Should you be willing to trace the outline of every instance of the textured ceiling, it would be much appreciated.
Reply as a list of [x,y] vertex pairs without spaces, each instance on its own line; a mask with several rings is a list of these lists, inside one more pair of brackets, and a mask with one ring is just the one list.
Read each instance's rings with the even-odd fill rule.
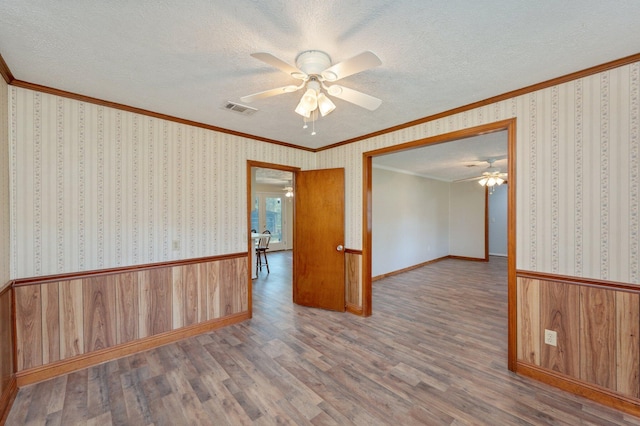
[[[309,148],[316,148],[353,138],[640,52],[640,1],[567,0],[563,1],[463,0],[449,2],[381,0],[357,1],[194,0],[100,1],[0,0],[0,52],[16,79]],[[226,101],[240,102],[241,96],[297,82],[286,74],[249,56],[255,52],[268,52],[293,65],[299,52],[312,48],[327,52],[335,64],[368,49],[378,54],[383,65],[340,80],[342,85],[382,98],[381,108],[371,112],[335,98],[336,110],[316,123],[317,135],[311,136],[294,109],[302,93],[285,94],[251,103],[258,111],[250,117],[221,109]]]
[[373,166],[394,171],[405,172],[421,176],[450,182],[458,180],[479,177],[489,166],[487,160],[491,159],[495,160],[493,166],[506,174],[508,165],[507,156],[507,131],[502,131],[479,136],[452,141],[375,157],[373,159]]

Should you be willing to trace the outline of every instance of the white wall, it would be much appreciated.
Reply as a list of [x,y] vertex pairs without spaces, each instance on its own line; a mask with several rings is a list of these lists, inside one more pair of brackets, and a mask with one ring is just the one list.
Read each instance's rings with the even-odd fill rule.
[[489,195],[489,255],[507,256],[507,237],[508,189],[508,185],[504,184],[494,187],[493,193]]
[[484,259],[485,255],[485,189],[475,181],[450,183],[450,225],[449,230],[450,244],[449,255]]
[[449,224],[449,183],[382,169],[374,168],[372,179],[372,212],[373,229],[372,236],[372,276],[376,276],[413,266],[448,254],[449,246],[448,228]]

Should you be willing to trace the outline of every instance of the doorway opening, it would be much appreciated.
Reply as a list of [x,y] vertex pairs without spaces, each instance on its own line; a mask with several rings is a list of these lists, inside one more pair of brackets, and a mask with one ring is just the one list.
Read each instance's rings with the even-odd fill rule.
[[[287,282],[280,283],[281,288],[292,289],[291,270],[284,271],[276,269],[282,267],[291,268],[291,262],[287,261],[293,248],[293,234],[294,212],[292,197],[286,194],[294,195],[294,175],[300,168],[275,164],[253,161],[247,161],[247,240],[249,257],[248,268],[248,299],[249,314],[253,315],[253,288],[254,280],[266,280],[276,265],[273,282],[276,278]],[[272,260],[273,256],[269,257],[270,267],[268,273],[266,267],[258,267],[255,248],[256,240],[255,235],[263,235],[266,230],[270,233],[268,256],[276,252],[281,252],[289,251],[289,256],[279,256],[277,263]]]
[[[515,267],[515,119],[511,119],[410,142],[363,153],[363,215],[362,292],[362,307],[363,315],[372,315],[372,287],[373,269],[372,265],[373,247],[372,229],[374,224],[372,211],[373,171],[374,158],[392,154],[485,135],[502,131],[506,132],[507,146],[506,156],[508,180],[507,195],[507,251],[508,335],[508,369],[515,371],[517,354],[516,349],[516,292]],[[482,246],[483,257],[489,254],[486,240],[483,235]]]

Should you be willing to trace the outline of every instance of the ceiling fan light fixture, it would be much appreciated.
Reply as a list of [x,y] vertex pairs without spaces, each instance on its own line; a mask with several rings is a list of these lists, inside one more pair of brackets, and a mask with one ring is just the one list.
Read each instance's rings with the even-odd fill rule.
[[332,112],[336,107],[334,103],[323,93],[320,93],[317,98],[318,107],[320,111],[320,112],[323,117]]
[[[305,105],[302,99],[297,106],[295,110],[296,113],[306,118],[310,118],[311,112]],[[303,128],[306,128],[306,122],[304,126],[303,124]]]
[[318,107],[318,100],[316,91],[312,89],[308,89],[302,97],[298,105],[295,110],[295,112],[305,117],[309,118],[312,111]]
[[481,179],[478,183],[482,186],[486,186],[488,181],[488,178],[485,177]]

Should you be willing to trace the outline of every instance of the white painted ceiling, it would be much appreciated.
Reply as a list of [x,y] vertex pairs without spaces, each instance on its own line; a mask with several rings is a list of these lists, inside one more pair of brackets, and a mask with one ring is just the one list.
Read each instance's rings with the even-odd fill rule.
[[[316,1],[236,0],[232,1],[194,0],[179,2],[172,0],[104,1],[0,0],[0,53],[16,79],[309,148],[317,148],[394,126],[640,52],[640,0],[541,0],[537,1],[485,0],[427,1],[421,0]],[[251,103],[259,111],[249,117],[221,109],[226,101],[240,102],[241,96],[298,82],[284,73],[249,56],[255,52],[268,52],[293,65],[298,53],[312,48],[327,52],[335,64],[370,49],[384,62],[380,66],[340,80],[340,84],[372,95],[384,101],[374,113],[335,98],[336,110],[316,123],[317,135],[311,136],[294,110],[302,92],[285,94]]]
[[488,160],[493,158],[493,167],[504,173],[508,172],[507,145],[507,131],[502,131],[413,149],[379,156],[373,158],[373,166],[384,169],[406,173],[449,182],[478,177],[489,167]]

